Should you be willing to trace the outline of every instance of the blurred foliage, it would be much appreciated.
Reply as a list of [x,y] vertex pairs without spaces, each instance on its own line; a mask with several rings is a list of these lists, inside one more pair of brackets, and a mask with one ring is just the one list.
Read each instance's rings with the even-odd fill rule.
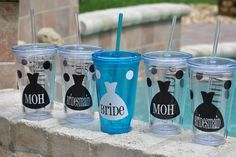
[[203,3],[216,4],[219,2],[216,0],[167,0],[169,1],[163,0],[79,0],[80,4],[80,12],[84,12],[98,10],[109,8],[123,7],[126,6],[142,4],[153,3],[159,3],[163,2],[174,3],[188,3],[186,4],[195,3]]

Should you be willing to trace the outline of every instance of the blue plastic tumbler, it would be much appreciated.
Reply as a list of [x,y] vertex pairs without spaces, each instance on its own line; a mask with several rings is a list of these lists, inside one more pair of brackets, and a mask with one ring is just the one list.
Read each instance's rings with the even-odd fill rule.
[[134,113],[134,109],[136,92],[136,88],[138,75],[139,63],[141,58],[140,54],[135,52],[119,51],[106,51],[102,52],[99,52],[92,55],[95,67],[97,92],[98,100],[101,130],[106,133],[112,134],[116,134],[127,133],[132,129],[130,124]]

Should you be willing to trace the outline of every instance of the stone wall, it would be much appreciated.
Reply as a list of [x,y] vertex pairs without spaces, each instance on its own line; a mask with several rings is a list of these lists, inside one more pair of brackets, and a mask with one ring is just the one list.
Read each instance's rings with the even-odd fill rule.
[[236,0],[219,0],[219,12],[221,15],[234,16],[235,18],[236,14]]

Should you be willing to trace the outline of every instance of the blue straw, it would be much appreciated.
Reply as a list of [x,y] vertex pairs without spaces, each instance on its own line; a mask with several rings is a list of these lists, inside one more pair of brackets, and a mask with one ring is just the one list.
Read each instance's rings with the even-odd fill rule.
[[119,13],[119,17],[118,26],[117,32],[116,47],[116,51],[117,53],[120,49],[120,42],[121,38],[122,26],[123,17],[123,13]]

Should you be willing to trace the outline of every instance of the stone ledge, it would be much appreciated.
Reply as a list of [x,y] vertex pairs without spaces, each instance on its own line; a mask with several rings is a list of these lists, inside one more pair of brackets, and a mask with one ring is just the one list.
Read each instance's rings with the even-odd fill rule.
[[[189,45],[181,47],[181,51],[189,52],[190,53],[194,55],[192,56],[208,56],[212,54],[213,46],[213,44],[200,44],[196,45]],[[236,58],[236,42],[226,42],[224,43],[219,43],[217,52],[218,50],[217,56],[221,56],[233,58]]]
[[151,22],[156,22],[161,20],[165,20],[175,15],[179,17],[190,14],[190,10],[191,10],[189,6],[183,4],[165,3],[160,3],[156,4],[149,4],[133,6],[129,7],[117,8],[95,11],[84,13],[79,16],[81,34],[84,35],[88,35],[96,33],[113,29],[117,27],[118,17],[118,15],[121,11],[124,15],[123,26],[128,26]]
[[23,115],[21,111],[20,96],[17,90],[0,90],[0,105],[1,109],[0,118],[0,156],[7,157],[16,156],[23,157],[54,157],[52,156],[59,157],[111,157],[165,157],[169,156],[180,157],[187,157],[191,156],[198,157],[212,157],[210,156],[220,157],[224,155],[226,157],[231,157],[236,156],[236,138],[228,138],[225,145],[217,147],[204,146],[192,143],[191,140],[191,132],[189,131],[183,130],[182,134],[178,136],[162,137],[149,132],[147,124],[137,120],[133,120],[133,129],[130,133],[119,135],[109,135],[99,131],[99,123],[98,119],[88,125],[82,125],[78,126],[70,124],[64,121],[63,105],[58,103],[55,104],[55,109],[53,113],[54,118],[48,120],[36,122],[22,119]]

